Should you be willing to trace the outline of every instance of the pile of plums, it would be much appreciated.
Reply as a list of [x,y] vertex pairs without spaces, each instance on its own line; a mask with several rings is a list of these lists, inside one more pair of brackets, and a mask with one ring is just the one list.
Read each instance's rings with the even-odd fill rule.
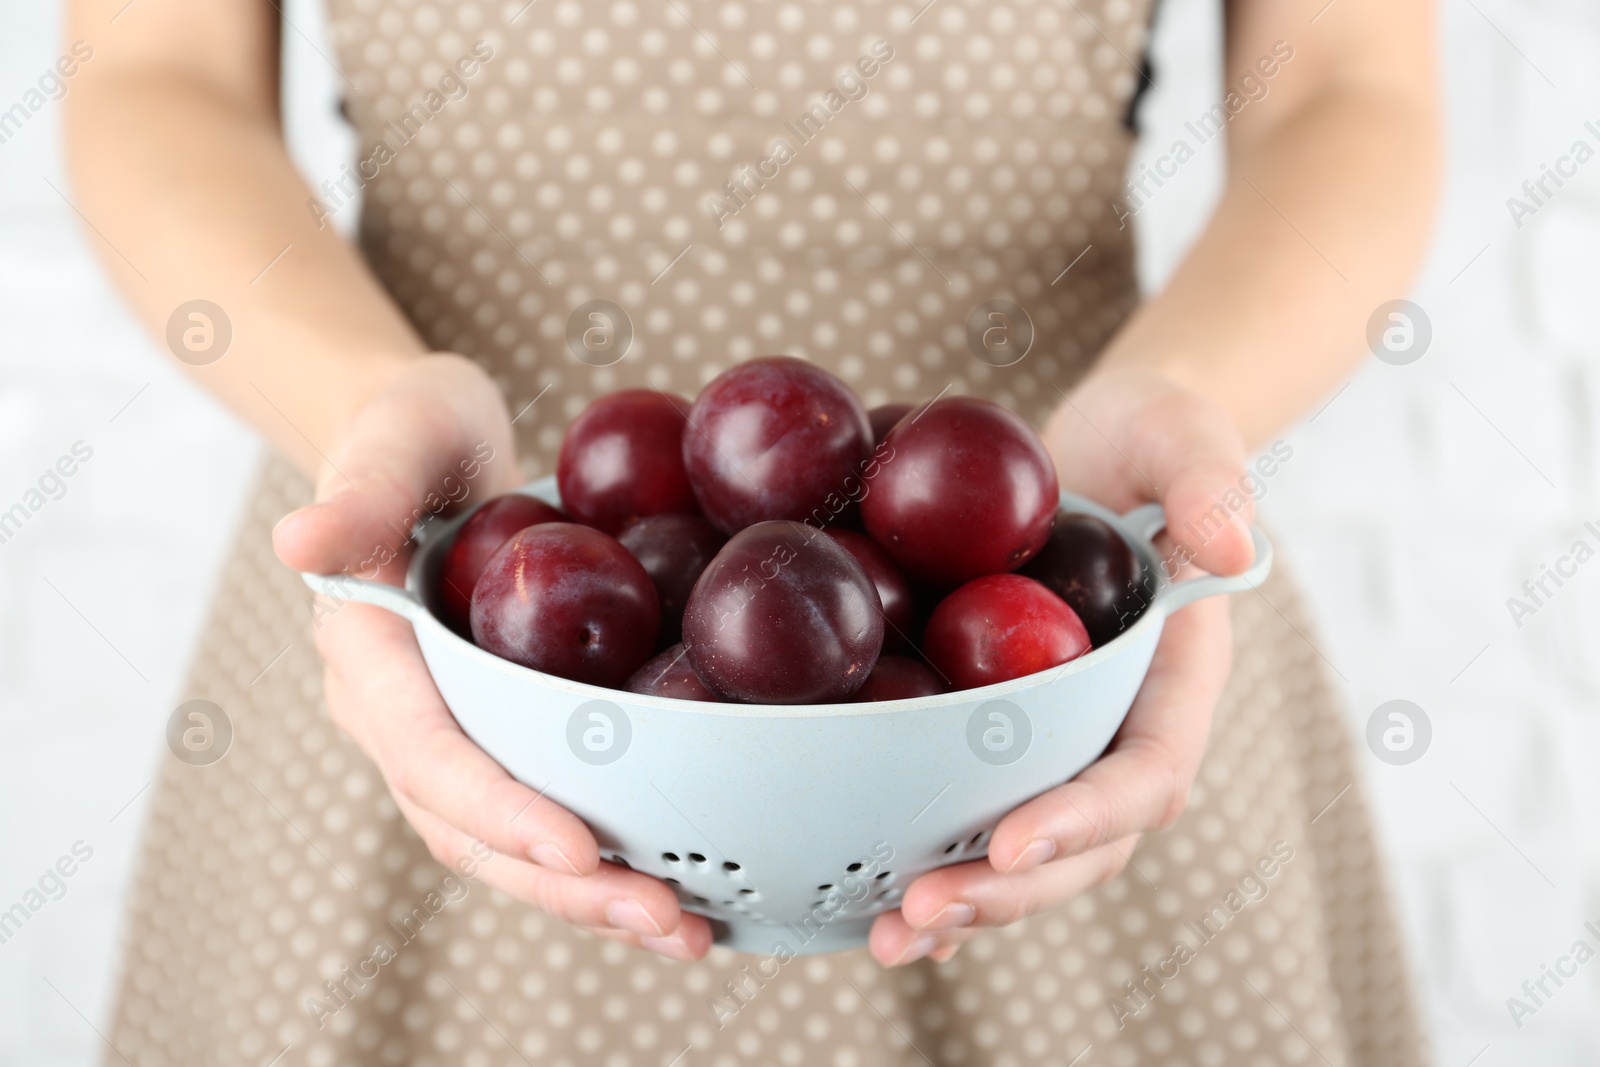
[[962,397],[866,410],[843,381],[801,359],[771,356],[736,365],[710,382],[695,401],[647,389],[622,391],[598,399],[569,426],[560,451],[557,476],[563,511],[520,493],[487,501],[463,524],[442,560],[436,606],[446,623],[495,655],[552,675],[633,692],[698,700],[778,704],[892,700],[989,685],[1063,664],[1110,640],[1134,621],[1145,603],[1140,564],[1112,527],[1088,514],[1058,513],[1057,473],[1042,443],[1022,419],[990,401]]

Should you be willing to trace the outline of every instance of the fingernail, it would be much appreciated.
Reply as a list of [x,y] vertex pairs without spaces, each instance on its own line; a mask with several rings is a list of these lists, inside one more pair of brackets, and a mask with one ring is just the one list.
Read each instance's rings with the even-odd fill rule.
[[930,953],[929,958],[937,963],[944,963],[949,961],[960,949],[961,945],[948,945]]
[[607,905],[605,913],[608,923],[612,926],[644,936],[660,939],[664,932],[660,924],[653,919],[641,903],[637,899],[627,898],[613,901]]
[[1019,873],[1034,869],[1053,858],[1056,852],[1055,843],[1048,839],[1035,838],[1029,842],[1004,873]]
[[693,962],[694,957],[687,945],[677,938],[667,937],[641,936],[640,941],[640,946],[646,949],[674,959]]
[[901,966],[915,961],[927,955],[937,944],[936,939],[930,935],[922,935],[912,940],[890,966]]
[[276,534],[279,528],[291,519],[322,505],[314,504],[293,510],[282,516],[274,523],[272,530],[272,535]]
[[1230,517],[1230,524],[1238,533],[1238,540],[1245,546],[1249,546],[1252,556],[1254,543],[1250,525],[1241,515],[1235,514]]
[[530,847],[529,854],[532,861],[542,867],[560,873],[576,875],[580,873],[579,869],[559,846],[553,843],[541,842]]
[[961,902],[952,902],[944,906],[930,919],[917,925],[920,930],[943,930],[968,926],[975,920],[976,914],[975,909],[972,905]]

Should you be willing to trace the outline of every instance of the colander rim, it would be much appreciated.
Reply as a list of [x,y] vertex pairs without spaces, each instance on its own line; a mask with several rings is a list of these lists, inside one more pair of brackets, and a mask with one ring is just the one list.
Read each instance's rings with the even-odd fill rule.
[[[493,670],[567,693],[578,699],[628,703],[630,707],[701,715],[821,718],[903,713],[920,710],[936,710],[1006,698],[1092,669],[1138,644],[1148,630],[1162,628],[1166,613],[1162,596],[1173,584],[1152,541],[1129,528],[1128,518],[1085,498],[1062,489],[1059,504],[1065,510],[1088,513],[1107,521],[1136,553],[1146,576],[1153,576],[1151,602],[1133,625],[1109,642],[1068,663],[992,685],[929,696],[887,701],[821,704],[758,704],[700,701],[633,693],[547,674],[500,657],[473,644],[444,623],[429,607],[424,578],[433,555],[441,550],[477,507],[469,508],[446,519],[430,519],[417,534],[418,547],[408,564],[405,588],[419,608],[410,621],[415,629],[425,625],[454,652]],[[554,476],[546,476],[512,490],[560,506]]]

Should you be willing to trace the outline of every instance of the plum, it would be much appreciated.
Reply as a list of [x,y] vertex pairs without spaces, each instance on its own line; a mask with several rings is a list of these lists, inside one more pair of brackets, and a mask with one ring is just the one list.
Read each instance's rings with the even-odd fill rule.
[[1090,650],[1091,644],[1086,628],[1067,603],[1037,581],[1014,573],[981,577],[957,589],[942,601],[928,621],[923,648],[931,664],[958,690],[975,688],[1029,675],[1074,660]]
[[686,398],[653,390],[633,389],[616,392],[597,399],[568,426],[558,458],[557,481],[563,505],[575,520],[614,535],[635,519],[664,513],[694,513],[698,510],[683,463],[682,441],[690,404]]
[[884,626],[877,593],[867,573],[851,554],[824,533],[795,521],[773,520],[754,525],[735,535],[705,570],[690,595],[683,622],[684,642],[696,673],[711,690],[726,700],[774,704],[820,703],[847,700],[865,680],[881,652]]
[[1050,534],[1060,494],[1052,460],[1033,430],[1019,417],[991,401],[955,396],[933,402],[894,426],[882,447],[892,451],[876,473],[860,506],[866,530],[912,577],[950,588],[982,576],[1015,570],[1037,554]]
[[471,629],[475,642],[487,651],[527,667],[572,680],[619,689],[654,651],[659,623],[658,594],[641,564],[617,540],[595,529],[571,523],[547,523],[522,530],[500,547],[486,563],[471,600]]
[[695,401],[682,442],[684,464],[701,510],[718,528],[731,535],[751,525],[770,520],[801,520],[818,514],[837,515],[860,488],[860,469],[873,447],[870,423],[860,401],[841,380],[812,364],[791,357],[776,356],[757,359],[731,367],[708,384]]

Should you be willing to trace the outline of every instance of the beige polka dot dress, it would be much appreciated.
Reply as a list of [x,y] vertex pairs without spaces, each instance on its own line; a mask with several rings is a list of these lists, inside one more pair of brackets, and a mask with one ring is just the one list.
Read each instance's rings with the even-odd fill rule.
[[[1126,121],[1147,26],[1147,0],[505,0],[330,0],[333,33],[361,146],[357,161],[319,188],[308,210],[337,216],[364,189],[361,241],[374,269],[431,344],[477,358],[497,376],[517,420],[528,474],[549,472],[564,423],[601,392],[641,385],[690,393],[735,361],[777,351],[806,357],[838,373],[871,404],[958,391],[989,396],[1040,422],[1135,306],[1131,245],[1112,208],[1130,144]],[[1188,810],[1170,830],[1145,836],[1126,873],[1048,913],[977,937],[952,962],[883,970],[863,950],[794,960],[729,1013],[726,988],[753,959],[717,947],[703,963],[675,963],[594,938],[437,866],[399,815],[372,764],[326,718],[306,588],[271,556],[269,527],[310,492],[283,461],[265,467],[184,696],[218,702],[235,723],[232,750],[208,767],[170,761],[160,778],[136,883],[108,1063],[167,1064],[714,1065],[1115,1065],[1422,1064],[1426,1059],[1347,735],[1310,645],[1296,593],[1282,576],[1233,602],[1237,661]],[[1028,352],[985,346],[968,321],[989,300],[1014,301],[1033,324]],[[438,904],[406,939],[395,933],[428,900]],[[581,343],[598,321],[602,344]]]

